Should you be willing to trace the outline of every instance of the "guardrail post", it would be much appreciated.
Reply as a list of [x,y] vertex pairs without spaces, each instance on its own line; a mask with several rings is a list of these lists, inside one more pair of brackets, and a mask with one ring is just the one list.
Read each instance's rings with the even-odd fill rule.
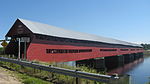
[[[80,84],[80,78],[76,77],[76,84]],[[81,70],[77,69],[76,68],[76,72],[79,71]],[[76,73],[76,74],[77,74],[78,73]]]
[[76,84],[78,84],[78,77],[76,77]]

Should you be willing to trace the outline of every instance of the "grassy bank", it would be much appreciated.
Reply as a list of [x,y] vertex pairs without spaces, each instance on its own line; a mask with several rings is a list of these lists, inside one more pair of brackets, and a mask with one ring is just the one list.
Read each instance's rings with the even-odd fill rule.
[[38,78],[32,77],[25,74],[23,74],[17,73],[17,76],[21,79],[22,83],[27,84],[52,84],[52,83],[42,80]]
[[[6,67],[7,68],[13,71],[15,71],[16,75],[17,73],[18,78],[20,78],[22,82],[22,83],[29,84],[76,84],[76,78],[74,77],[63,75],[58,74],[56,73],[44,71],[28,67],[26,67],[15,64],[7,62],[0,62],[0,66]],[[61,67],[69,69],[73,69],[73,70],[77,69],[79,70],[88,72],[93,73],[97,73],[96,70],[92,69],[89,68],[84,66],[80,67],[73,67],[65,65],[58,65],[54,63],[45,63],[37,61],[33,61],[39,64],[49,65],[58,66],[56,67]],[[90,80],[83,79],[79,79],[80,84],[105,84],[103,83],[102,83]],[[102,72],[100,73],[98,74],[105,74]]]
[[42,80],[38,78],[32,77],[25,74],[22,74],[15,71],[9,70],[7,68],[7,70],[9,73],[10,74],[15,77],[21,82],[24,84],[52,84],[52,83]]

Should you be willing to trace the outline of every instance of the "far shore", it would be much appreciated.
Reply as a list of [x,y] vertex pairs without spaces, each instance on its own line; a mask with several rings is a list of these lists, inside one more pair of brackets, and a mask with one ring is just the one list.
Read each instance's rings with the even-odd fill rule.
[[150,50],[145,50],[143,54],[145,55],[143,56],[150,56]]

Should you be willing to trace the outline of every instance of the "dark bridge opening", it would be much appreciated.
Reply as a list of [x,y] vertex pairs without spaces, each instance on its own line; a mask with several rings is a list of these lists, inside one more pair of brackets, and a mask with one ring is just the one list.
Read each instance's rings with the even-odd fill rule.
[[[25,37],[25,38],[27,38],[27,39],[24,39],[24,37],[21,37],[21,38],[16,37],[14,38],[14,37],[12,37],[9,43],[7,46],[5,50],[6,54],[14,55],[15,56],[15,58],[18,58],[20,52],[20,58],[24,58],[25,57],[26,51],[29,45],[29,40],[30,38],[29,37]],[[20,49],[19,48],[20,47]],[[19,40],[20,40],[20,41]],[[20,43],[20,44],[19,44]],[[19,45],[20,45],[20,46]]]

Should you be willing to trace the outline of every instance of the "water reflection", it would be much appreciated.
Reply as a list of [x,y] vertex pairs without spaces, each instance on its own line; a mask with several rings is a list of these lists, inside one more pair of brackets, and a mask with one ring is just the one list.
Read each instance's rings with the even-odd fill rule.
[[115,73],[120,74],[124,74],[129,71],[136,67],[137,66],[144,61],[144,58],[139,58],[141,59],[134,60],[134,61],[119,67],[111,70],[108,70],[108,73],[112,74]]
[[150,77],[149,79],[150,75],[150,56],[145,58],[144,57],[144,62],[140,63],[137,67],[135,67],[131,70],[125,73],[128,74],[131,76],[132,80],[132,84],[150,84]]
[[110,70],[109,71],[108,73],[113,74],[111,73],[125,74],[129,74],[131,78],[130,84],[149,84],[150,82],[150,66],[149,68],[150,64],[150,55],[149,57],[141,58],[127,64],[126,64],[123,66]]
[[[125,75],[123,74],[129,74],[130,76],[130,78],[126,80],[124,79],[122,80],[128,82],[130,84],[148,84],[148,82],[150,82],[150,56],[148,57],[144,57],[143,59],[143,56],[140,56],[134,60],[132,60],[128,62],[124,62],[124,60],[119,60],[123,58],[120,57],[114,56],[113,57],[109,57],[104,59],[91,59],[78,61],[75,63],[76,62],[70,63],[69,64],[74,66],[75,64],[77,65],[81,65],[79,64],[83,65],[83,64],[91,68],[93,68],[97,70],[98,71],[104,70],[103,69],[105,64],[106,67],[105,67],[108,72],[110,75],[116,73],[121,74]],[[128,61],[128,59],[125,60]],[[131,77],[131,81],[130,79]],[[122,84],[121,82],[120,84]],[[127,84],[126,82],[125,84]]]

